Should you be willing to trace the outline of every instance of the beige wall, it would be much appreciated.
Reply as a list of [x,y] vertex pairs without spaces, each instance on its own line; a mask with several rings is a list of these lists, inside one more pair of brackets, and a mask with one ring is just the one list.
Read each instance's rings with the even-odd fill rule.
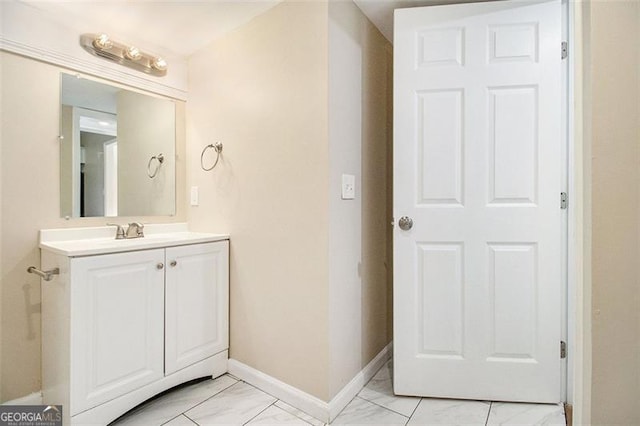
[[592,194],[592,220],[593,354],[591,419],[593,424],[640,424],[640,409],[637,402],[640,391],[640,140],[640,2],[634,1],[591,1],[591,65],[590,72],[591,82]]
[[[388,51],[390,44],[352,2],[329,2],[329,172],[330,176],[329,191],[329,297],[330,397],[334,396],[391,341],[387,331],[387,320],[391,315],[386,301],[391,283],[385,267],[389,263],[387,257],[388,228],[391,218],[387,211],[388,194],[387,151],[390,147],[390,121],[387,111],[389,85],[387,61],[391,60]],[[355,200],[341,200],[341,174],[355,175]]]
[[369,363],[392,339],[392,326],[393,315],[390,297],[393,289],[392,274],[393,253],[392,248],[392,162],[390,157],[392,150],[392,71],[393,65],[392,46],[371,22],[361,14],[363,51],[362,102],[362,235],[362,279],[363,283],[362,304],[362,321],[363,327],[361,368]]
[[[390,341],[387,333],[389,280],[385,266],[387,259],[387,146],[389,142],[388,77],[389,45],[353,3],[285,2],[189,58],[190,80],[188,107],[188,148],[190,160],[189,186],[199,186],[200,206],[189,208],[189,223],[195,229],[231,233],[231,357],[328,402]],[[217,140],[224,144],[223,159],[213,172],[202,172],[199,162],[201,149]],[[356,200],[341,200],[340,178],[343,173],[356,175]],[[216,155],[210,155],[207,166],[213,163]]]
[[[3,361],[2,351],[3,343],[2,322],[3,318],[2,311],[3,313],[2,292],[1,280],[0,282],[0,402],[5,401],[2,381]],[[4,73],[1,58],[0,60],[0,125],[3,125],[2,119],[4,112],[5,103],[1,101],[4,97],[4,85],[1,83],[4,81],[3,76]],[[3,150],[4,142],[3,133],[0,129],[0,202],[3,200],[2,196],[3,192],[2,190],[3,186],[2,182],[3,166],[2,158],[4,157]],[[4,276],[3,269],[3,244],[0,243],[0,280]],[[2,208],[0,203],[0,233],[2,232]]]
[[[360,15],[356,5],[345,2],[330,2],[328,9],[328,79],[329,177],[329,197],[327,206],[329,213],[329,314],[329,352],[330,398],[337,394],[361,368],[363,327],[362,321],[364,288],[362,254],[362,219],[363,207],[362,150],[363,146],[362,127],[363,118],[361,96],[362,88],[363,52]],[[341,186],[342,174],[355,175],[355,200],[341,200]]]
[[[2,360],[0,375],[1,401],[12,400],[40,390],[41,337],[40,332],[40,282],[37,276],[25,272],[29,265],[39,265],[38,230],[44,228],[104,225],[105,218],[77,219],[66,221],[60,218],[59,181],[59,118],[60,68],[4,52],[0,52],[2,97],[0,176],[0,264],[0,325],[1,331],[0,352]],[[131,219],[147,222],[162,222],[185,221],[184,190],[179,185],[177,199],[177,215],[172,217],[142,217],[117,219],[123,223]],[[184,182],[185,168],[181,159],[178,163],[177,175],[180,182]],[[178,139],[177,148],[180,158],[184,158],[184,137]],[[184,103],[178,103],[178,117],[184,117]],[[184,134],[184,119],[180,118],[178,134]]]
[[[191,229],[229,232],[231,236],[230,263],[231,284],[230,329],[230,357],[235,359],[324,400],[328,399],[328,232],[327,57],[327,4],[320,2],[292,2],[279,5],[192,56],[189,61],[188,138],[189,171],[188,186],[199,186],[200,205],[188,209]],[[200,167],[200,151],[215,140],[224,143],[223,160],[212,172],[204,172]],[[216,157],[209,156],[207,167]]]
[[[116,94],[118,118],[118,211],[120,215],[130,215],[131,213],[144,211],[151,215],[173,214],[176,186],[183,186],[184,182],[175,180],[175,153],[174,140],[176,132],[174,119],[175,115],[174,104],[165,99],[143,95],[129,91],[120,91]],[[161,153],[165,156],[165,162],[157,169],[159,163],[155,160],[149,165],[150,158]],[[154,178],[149,178],[148,172],[153,173],[157,170]]]
[[[351,2],[334,9],[334,29],[357,51],[355,56],[338,44],[329,47],[329,5],[325,2],[289,2],[283,3],[194,55],[189,61],[190,77],[186,149],[182,139],[178,145],[178,213],[175,217],[135,218],[147,222],[189,221],[192,229],[231,233],[231,357],[327,401],[390,341],[390,275],[384,264],[390,264],[389,216],[390,188],[389,182],[390,112],[385,106],[390,100],[390,45]],[[2,53],[2,139],[0,163],[0,242],[1,340],[0,401],[10,400],[40,390],[40,280],[25,272],[27,265],[38,265],[37,232],[41,228],[101,225],[105,219],[59,219],[59,68],[11,54]],[[332,92],[350,107],[345,121],[336,105],[330,107],[330,55],[341,83],[357,82],[349,93]],[[203,147],[218,140],[224,143],[223,159],[212,173],[200,169],[200,153]],[[357,199],[351,204],[340,200],[339,175],[352,172],[358,176]],[[330,313],[330,306],[354,322],[342,323],[352,341],[330,340],[329,328],[341,326]],[[332,248],[339,249],[347,243],[347,269],[329,261]],[[184,190],[194,185],[200,188],[200,206],[188,208]],[[330,139],[330,112],[337,129],[347,130],[343,138]],[[342,299],[344,278],[356,290]],[[330,304],[330,272],[335,274],[334,301]],[[340,63],[341,59],[358,62],[357,70]],[[346,225],[355,227],[346,239],[341,239]],[[347,163],[335,162],[350,149]],[[178,104],[178,115],[184,113],[185,104]],[[185,123],[179,122],[178,135]]]

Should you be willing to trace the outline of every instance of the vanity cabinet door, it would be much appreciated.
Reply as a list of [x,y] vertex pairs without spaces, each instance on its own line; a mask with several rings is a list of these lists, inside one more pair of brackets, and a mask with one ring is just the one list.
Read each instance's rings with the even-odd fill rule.
[[71,367],[71,416],[162,378],[163,372],[164,262],[164,249],[84,257],[71,259]]
[[165,358],[165,374],[170,374],[215,354],[228,348],[228,240],[218,242],[166,248],[167,269],[166,273]]

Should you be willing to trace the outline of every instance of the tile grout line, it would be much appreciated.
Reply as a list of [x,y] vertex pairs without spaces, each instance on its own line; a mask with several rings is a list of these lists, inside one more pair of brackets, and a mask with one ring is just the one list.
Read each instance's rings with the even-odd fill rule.
[[[190,388],[188,387],[179,390],[173,389],[169,389],[168,392],[164,392],[153,397],[143,402],[126,413],[117,419],[119,423],[136,416],[137,415],[144,412],[149,409],[148,404],[161,398],[172,394],[181,390],[186,390]],[[214,396],[235,385],[238,381],[222,389],[207,397],[203,400],[193,405],[161,424],[163,425],[184,414],[188,411],[208,400]],[[196,387],[209,380],[213,382],[227,374],[225,374],[215,378],[211,377],[210,379],[200,381],[192,386]],[[176,386],[180,388],[180,385]],[[188,418],[192,421],[194,420]]]
[[[406,422],[405,420],[404,426],[408,426],[409,423],[411,419],[411,416],[408,416]],[[420,397],[420,401],[419,399],[417,406],[416,404],[416,409],[419,404],[420,404],[421,398]],[[414,411],[415,413],[415,407],[412,413],[412,416]]]
[[[336,416],[333,420],[337,419],[352,402],[357,398],[357,393],[345,406]],[[331,418],[329,415],[329,422],[326,423],[326,425],[331,425],[332,421],[331,422]]]
[[[359,397],[360,392],[375,378],[380,371],[388,365],[389,360],[388,359],[374,374],[365,384],[362,388],[345,406],[336,416],[334,419],[335,421],[344,411],[355,399]],[[329,416],[329,422],[328,422],[324,424],[328,426],[332,424],[331,419]],[[372,402],[363,398],[359,398],[368,402]],[[386,407],[381,407],[384,408]]]
[[490,401],[489,410],[488,409],[487,417],[485,421],[485,426],[488,426],[488,421],[490,417],[491,410],[494,402],[492,401]]
[[418,403],[411,414],[409,418],[409,422],[411,420],[417,410],[419,406],[422,402],[425,399],[421,397],[420,398]]
[[200,426],[195,420],[191,418],[185,413],[181,414],[183,415],[192,422],[196,425]]
[[[263,393],[270,396],[276,400],[270,405],[274,405],[279,401],[281,401],[286,404],[286,402],[267,392],[243,380],[239,380],[241,381]],[[310,424],[312,426],[314,426],[313,425],[304,419],[279,407],[276,407],[288,413],[293,415],[303,421]],[[300,411],[314,419],[320,421],[320,420],[297,408],[298,407],[292,407]],[[323,425],[325,424],[323,421]]]
[[236,381],[236,383],[226,387],[223,389],[215,393],[199,403],[194,405],[188,409],[181,413],[191,420],[195,421],[189,417],[185,414],[189,411],[203,404],[207,401],[208,401],[217,395],[235,386],[239,383],[241,383],[240,381]]
[[[294,413],[292,413],[288,411],[283,408],[276,405],[276,407],[288,413],[305,422],[305,423],[309,423],[312,426],[313,426],[313,424],[305,419]],[[303,413],[308,416],[314,419],[314,420],[321,421],[319,420],[314,417],[295,407],[294,407],[279,399],[274,403],[274,406],[277,402],[281,402],[290,406],[296,410]],[[323,425],[326,425],[327,423],[322,422]]]
[[[410,417],[392,409],[384,406],[374,401],[369,400],[366,398],[362,397],[358,395],[357,394],[356,397],[364,401],[368,402],[386,410],[391,412],[402,416],[408,418],[406,419],[410,419]],[[415,407],[414,410],[412,411],[415,411]],[[419,401],[418,404],[419,406]]]
[[172,418],[171,418],[165,422],[164,421],[161,425],[163,426],[172,421],[185,414],[183,413],[181,413],[177,415]]
[[259,416],[265,411],[271,407],[277,402],[277,398],[276,401],[273,402],[259,412],[244,423],[243,424],[243,425],[247,425],[248,424],[253,420]]

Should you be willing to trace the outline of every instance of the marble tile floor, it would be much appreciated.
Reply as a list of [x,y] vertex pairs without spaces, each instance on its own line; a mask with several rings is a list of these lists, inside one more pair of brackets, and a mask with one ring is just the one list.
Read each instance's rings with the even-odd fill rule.
[[[562,405],[531,404],[439,399],[394,396],[392,389],[392,361],[388,361],[331,424],[338,425],[539,425],[565,426],[564,411]],[[111,424],[111,426],[130,426],[263,425],[283,425],[324,426],[322,422],[235,377],[227,374],[213,380],[206,380],[180,387],[147,402],[136,408]]]

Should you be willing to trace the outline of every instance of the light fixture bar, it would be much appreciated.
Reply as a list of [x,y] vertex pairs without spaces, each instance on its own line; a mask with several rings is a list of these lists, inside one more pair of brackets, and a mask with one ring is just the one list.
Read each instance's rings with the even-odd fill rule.
[[122,44],[111,39],[107,34],[102,33],[100,34],[83,34],[80,38],[80,43],[83,48],[93,55],[110,60],[125,66],[156,76],[164,76],[167,72],[167,63],[162,57],[144,52],[135,46]]

